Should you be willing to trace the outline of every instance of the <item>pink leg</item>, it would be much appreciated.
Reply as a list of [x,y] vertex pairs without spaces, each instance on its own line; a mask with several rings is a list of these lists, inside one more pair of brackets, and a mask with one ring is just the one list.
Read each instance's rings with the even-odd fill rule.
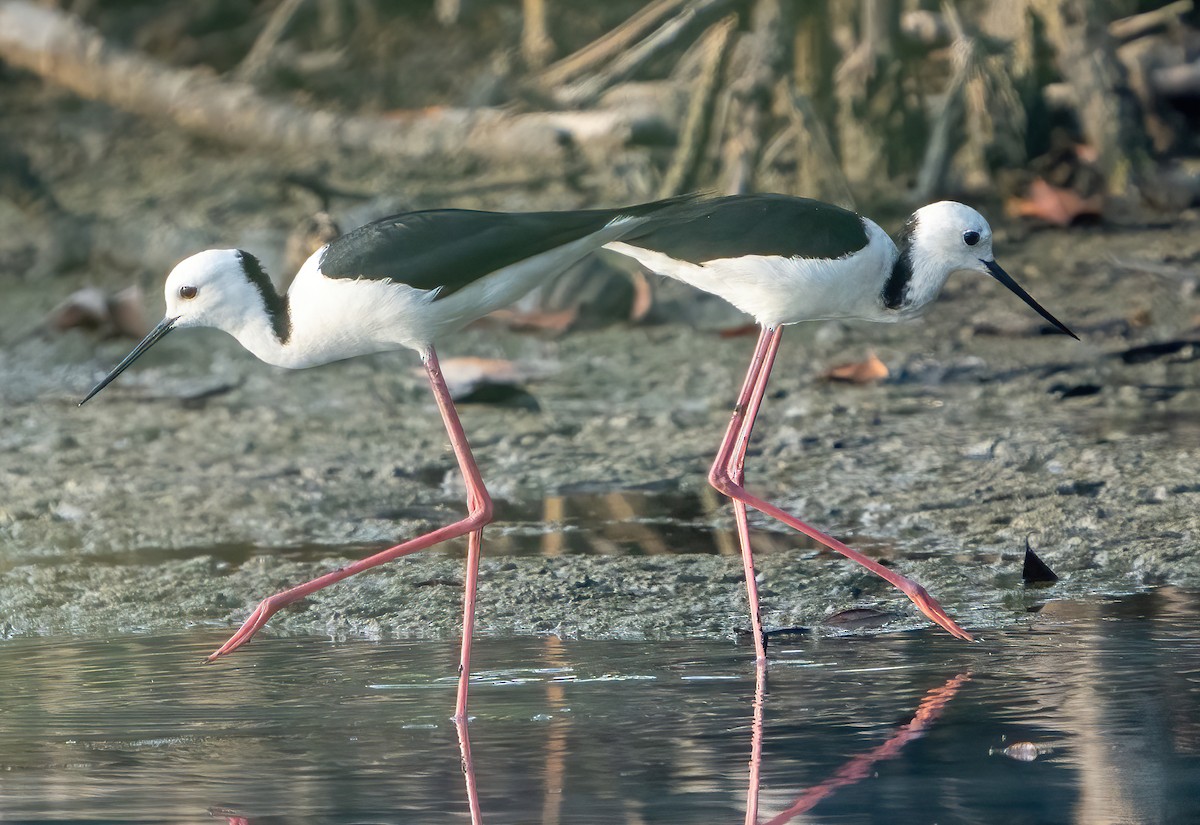
[[471,748],[465,715],[459,715],[455,720],[458,735],[462,770],[464,775],[467,796],[472,825],[482,825],[482,818],[471,752]]
[[[465,726],[468,720],[467,712],[468,686],[470,671],[470,659],[474,622],[479,563],[482,544],[482,530],[475,530],[469,534],[463,602],[463,635],[461,647],[459,671],[459,681],[454,719]],[[487,506],[490,513],[490,499]],[[467,748],[469,754],[469,742]]]
[[[931,620],[959,639],[972,640],[971,635],[957,625],[922,586],[852,549],[834,538],[816,530],[775,506],[748,493],[744,488],[744,455],[753,425],[763,398],[782,330],[765,331],[766,346],[761,338],[747,377],[749,392],[743,387],[743,395],[748,395],[743,421],[739,422],[737,411],[710,472],[709,481],[718,490],[744,506],[752,507],[788,525],[873,572],[903,592]],[[753,565],[751,559],[744,510],[739,514],[739,533],[743,543],[743,554],[749,580],[753,580]],[[755,628],[756,637],[761,635],[760,629]]]
[[756,688],[753,709],[751,756],[749,762],[749,782],[747,792],[746,812],[744,821],[745,825],[757,825],[761,776],[765,703],[767,683],[766,659],[756,662]]
[[[745,381],[737,399],[729,427],[719,449],[710,474],[710,480],[719,469],[731,463],[730,455],[748,420],[752,427],[753,417],[747,418],[747,412],[771,345],[773,331],[764,328],[760,334]],[[757,662],[766,662],[765,639],[763,632],[755,571],[749,537],[746,504],[734,499],[735,516],[741,550],[751,622],[751,631],[754,639]],[[742,462],[731,471],[740,484]],[[748,442],[749,434],[747,429],[744,436]],[[744,460],[744,446],[741,452]]]
[[456,715],[465,715],[471,639],[482,527],[492,520],[492,503],[475,462],[440,369],[436,354],[431,347],[423,358],[431,386],[467,487],[468,515],[463,519],[287,590],[264,599],[234,636],[223,646],[209,657],[209,661],[230,653],[250,640],[279,609],[326,587],[360,572],[453,538],[469,535],[466,579],[464,587],[464,625]]

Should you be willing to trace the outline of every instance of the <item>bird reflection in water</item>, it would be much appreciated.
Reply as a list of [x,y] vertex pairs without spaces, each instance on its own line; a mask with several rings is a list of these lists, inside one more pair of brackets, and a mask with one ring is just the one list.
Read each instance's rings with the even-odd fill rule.
[[[910,721],[900,727],[884,742],[851,758],[824,780],[800,793],[790,806],[761,825],[782,825],[811,810],[840,789],[868,778],[877,763],[898,757],[908,743],[923,736],[937,720],[947,705],[970,678],[970,674],[965,672],[954,676],[925,694]],[[749,762],[749,780],[746,798],[745,825],[759,825],[759,795],[763,764],[763,746],[767,689],[767,673],[765,665],[761,664],[756,667],[756,681],[753,708],[751,754]],[[467,722],[455,720],[466,796],[472,825],[484,825]],[[550,740],[546,754],[547,800],[554,799],[559,803],[542,808],[541,822],[545,824],[560,822],[561,784],[566,768],[562,763],[566,758],[565,747]],[[281,820],[252,818],[226,808],[212,808],[209,812],[214,818],[224,818],[229,825],[267,825]],[[555,653],[562,642],[555,639],[550,652]]]
[[[949,679],[943,684],[927,692],[910,721],[899,727],[887,741],[848,760],[828,778],[802,792],[789,807],[765,823],[765,825],[783,825],[801,814],[812,810],[816,805],[839,789],[867,778],[876,763],[897,757],[908,743],[923,736],[963,685],[970,679],[970,673],[963,672]],[[745,825],[758,825],[758,801],[761,776],[765,702],[767,691],[766,666],[760,663],[756,669],[756,687],[752,728],[752,741]]]

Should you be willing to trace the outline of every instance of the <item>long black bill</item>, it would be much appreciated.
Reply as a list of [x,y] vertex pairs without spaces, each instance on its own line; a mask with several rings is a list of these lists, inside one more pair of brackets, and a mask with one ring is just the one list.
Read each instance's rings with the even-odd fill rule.
[[80,407],[102,390],[115,379],[138,358],[165,335],[173,330],[177,318],[164,318],[105,378],[96,385],[79,404]]
[[994,278],[1013,292],[1029,306],[1061,332],[1077,340],[1078,336],[1045,309],[993,260],[980,259],[989,272]]

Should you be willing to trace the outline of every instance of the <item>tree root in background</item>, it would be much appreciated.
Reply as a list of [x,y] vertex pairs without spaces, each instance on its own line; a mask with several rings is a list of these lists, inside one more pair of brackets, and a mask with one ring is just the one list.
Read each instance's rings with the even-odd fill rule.
[[[645,197],[702,188],[733,192],[767,189],[815,196],[849,205],[888,202],[907,207],[945,193],[1021,199],[1034,185],[1067,188],[1086,178],[1089,191],[1074,193],[1091,206],[1114,197],[1178,209],[1196,200],[1196,176],[1170,161],[1200,152],[1193,121],[1200,92],[1200,42],[1192,0],[1179,0],[1140,15],[1113,20],[1106,3],[1087,0],[1022,0],[986,5],[969,19],[949,3],[939,11],[903,12],[900,0],[787,3],[782,0],[655,0],[583,48],[554,62],[556,18],[580,13],[567,4],[521,0],[524,27],[510,48],[522,58],[527,73],[495,77],[490,94],[505,107],[453,105],[368,115],[267,92],[272,76],[314,63],[313,50],[352,49],[359,41],[295,45],[318,18],[366,15],[355,36],[342,27],[318,26],[325,37],[361,37],[388,14],[384,6],[364,0],[350,12],[319,0],[288,0],[260,4],[249,24],[258,27],[223,76],[206,67],[178,68],[116,44],[74,15],[25,0],[0,0],[0,59],[79,95],[225,143],[274,150],[298,150],[321,158],[373,157],[393,169],[417,169],[435,160],[467,172],[478,164],[587,186]],[[0,155],[0,190],[37,225],[58,225],[69,218],[16,150]],[[100,237],[82,220],[66,253],[43,269],[76,265]],[[476,7],[440,1],[436,13],[444,25],[464,26]],[[1068,158],[1093,171],[1045,176],[1042,154]],[[635,177],[614,188],[615,177],[631,174],[613,155],[640,151]],[[1032,198],[1014,207],[1020,214],[1038,214]]]

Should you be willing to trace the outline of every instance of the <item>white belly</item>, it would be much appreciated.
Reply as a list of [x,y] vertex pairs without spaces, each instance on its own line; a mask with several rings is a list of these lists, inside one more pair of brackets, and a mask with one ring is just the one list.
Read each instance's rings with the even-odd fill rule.
[[678,260],[662,253],[619,242],[612,243],[605,247],[634,258],[651,270],[721,297],[765,326],[773,327],[811,320],[833,319],[898,320],[882,304],[882,289],[895,258],[895,248],[880,229],[877,237],[869,229],[870,243],[856,253],[837,259],[809,259],[772,256],[746,256],[711,260],[701,264]]

